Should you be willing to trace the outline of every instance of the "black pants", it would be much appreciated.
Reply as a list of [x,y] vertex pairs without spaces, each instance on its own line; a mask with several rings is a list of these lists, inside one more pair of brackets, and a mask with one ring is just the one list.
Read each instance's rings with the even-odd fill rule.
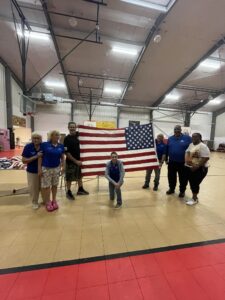
[[189,170],[188,175],[188,179],[192,193],[197,194],[199,193],[200,188],[200,184],[207,174],[208,172],[208,168],[204,167],[201,167],[195,171],[190,171],[192,170],[188,168]]
[[176,186],[177,180],[177,174],[178,172],[180,186],[179,187],[181,193],[183,193],[185,192],[188,181],[188,172],[187,168],[184,165],[184,163],[182,163],[170,161],[168,165],[168,178],[169,186],[170,190],[174,191]]

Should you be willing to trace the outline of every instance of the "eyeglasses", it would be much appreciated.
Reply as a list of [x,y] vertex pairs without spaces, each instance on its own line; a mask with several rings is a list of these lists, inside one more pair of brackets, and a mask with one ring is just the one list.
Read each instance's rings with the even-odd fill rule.
[[112,156],[112,158],[117,158],[117,156]]

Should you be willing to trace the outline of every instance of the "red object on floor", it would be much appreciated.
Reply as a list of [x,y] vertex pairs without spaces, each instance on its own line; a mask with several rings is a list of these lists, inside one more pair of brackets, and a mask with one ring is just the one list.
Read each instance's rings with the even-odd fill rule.
[[22,154],[23,148],[22,146],[21,148],[17,148],[12,150],[6,151],[0,151],[0,158],[4,157],[11,158],[14,156],[18,156],[16,155],[20,156]]
[[39,269],[34,270],[2,275],[0,275],[0,300],[6,300],[99,300],[123,300],[127,299],[132,300],[212,300],[225,300],[225,243],[220,244],[207,245],[140,255],[82,263],[78,264]]

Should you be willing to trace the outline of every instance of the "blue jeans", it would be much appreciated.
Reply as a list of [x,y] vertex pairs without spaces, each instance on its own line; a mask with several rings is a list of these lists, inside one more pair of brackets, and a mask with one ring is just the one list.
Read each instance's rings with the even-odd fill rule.
[[109,181],[109,186],[110,200],[114,200],[115,198],[115,192],[117,196],[117,204],[120,204],[121,206],[122,202],[121,190],[120,188],[118,189],[115,188],[114,184],[113,184],[110,182]]

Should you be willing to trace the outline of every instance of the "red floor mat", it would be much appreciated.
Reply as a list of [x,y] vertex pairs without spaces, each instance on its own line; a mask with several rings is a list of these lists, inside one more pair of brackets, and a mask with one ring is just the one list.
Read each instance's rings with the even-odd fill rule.
[[0,151],[0,158],[5,157],[10,158],[14,156],[21,155],[23,150],[22,146],[21,148],[17,148],[13,150],[5,151]]
[[0,275],[0,300],[7,300],[109,300],[142,300],[140,299],[151,300],[225,300],[225,243],[218,243],[220,244],[207,245],[140,255],[136,255],[127,257],[110,259],[58,267],[54,267],[36,270],[26,271],[10,274]]

